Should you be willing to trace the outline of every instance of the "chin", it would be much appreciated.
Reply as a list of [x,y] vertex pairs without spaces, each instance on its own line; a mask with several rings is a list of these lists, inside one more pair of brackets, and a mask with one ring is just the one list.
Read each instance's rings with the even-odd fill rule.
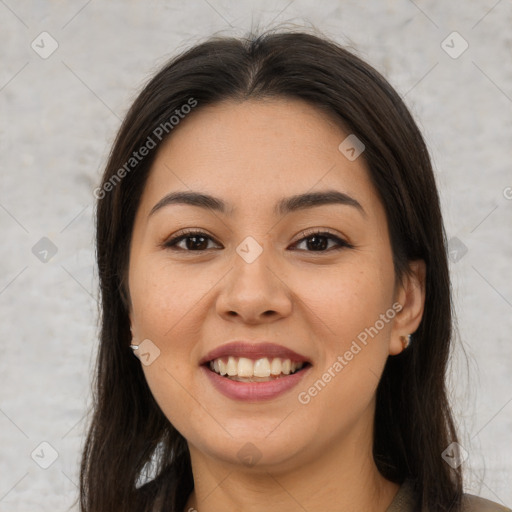
[[[302,429],[300,439],[296,435],[298,431],[292,432],[283,428],[279,433],[265,429],[264,431],[253,424],[244,426],[241,421],[235,430],[227,427],[231,436],[225,432],[222,437],[204,439],[204,430],[196,432],[196,435],[190,437],[189,446],[193,446],[191,453],[195,449],[207,455],[216,461],[221,461],[229,465],[241,466],[254,471],[278,471],[287,469],[300,464],[299,458],[303,458],[311,443],[312,439],[307,439],[306,430]],[[279,424],[274,422],[274,428]]]

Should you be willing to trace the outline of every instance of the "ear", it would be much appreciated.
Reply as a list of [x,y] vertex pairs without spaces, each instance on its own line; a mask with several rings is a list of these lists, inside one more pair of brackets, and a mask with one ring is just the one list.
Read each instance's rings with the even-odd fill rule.
[[133,342],[136,343],[137,337],[137,333],[134,324],[131,312],[129,314],[129,321],[130,331],[132,339]]
[[134,324],[133,314],[131,308],[130,308],[128,312],[129,325],[132,341],[135,340],[136,336],[136,334]]
[[423,260],[416,260],[409,263],[409,272],[404,274],[402,282],[398,284],[395,294],[395,300],[403,307],[396,315],[393,322],[390,341],[389,350],[389,355],[396,355],[400,353],[404,350],[402,339],[408,335],[414,333],[417,329],[421,321],[423,315],[425,299],[426,265]]

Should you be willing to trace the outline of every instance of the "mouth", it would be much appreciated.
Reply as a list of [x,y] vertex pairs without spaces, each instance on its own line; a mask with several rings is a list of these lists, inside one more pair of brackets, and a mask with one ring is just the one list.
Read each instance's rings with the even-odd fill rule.
[[312,366],[311,360],[291,350],[276,344],[264,342],[259,343],[233,342],[217,348],[201,359],[200,365],[211,384],[221,393],[229,398],[237,400],[253,401],[266,400],[276,397],[296,386]]

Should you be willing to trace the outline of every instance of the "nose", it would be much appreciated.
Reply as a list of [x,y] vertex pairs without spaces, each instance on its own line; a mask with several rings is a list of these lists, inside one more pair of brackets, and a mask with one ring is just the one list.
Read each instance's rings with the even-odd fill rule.
[[279,265],[270,256],[271,251],[264,247],[262,252],[254,261],[249,262],[237,254],[234,260],[234,266],[223,281],[224,285],[218,296],[216,306],[219,315],[230,321],[236,320],[248,324],[269,323],[285,317],[289,316],[292,310],[292,292],[279,269]]

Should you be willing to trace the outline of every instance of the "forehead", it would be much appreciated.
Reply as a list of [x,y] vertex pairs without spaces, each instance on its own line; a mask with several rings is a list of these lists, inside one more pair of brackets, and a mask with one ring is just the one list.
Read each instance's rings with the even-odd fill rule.
[[283,197],[323,189],[337,189],[370,204],[378,200],[369,178],[367,167],[362,156],[351,162],[338,147],[350,134],[342,129],[332,116],[302,100],[295,99],[273,98],[263,100],[227,101],[197,109],[180,123],[160,148],[154,162],[144,191],[142,205],[148,211],[167,193],[174,190],[193,190],[224,198],[234,213],[257,209],[268,206],[274,210],[275,203]]

